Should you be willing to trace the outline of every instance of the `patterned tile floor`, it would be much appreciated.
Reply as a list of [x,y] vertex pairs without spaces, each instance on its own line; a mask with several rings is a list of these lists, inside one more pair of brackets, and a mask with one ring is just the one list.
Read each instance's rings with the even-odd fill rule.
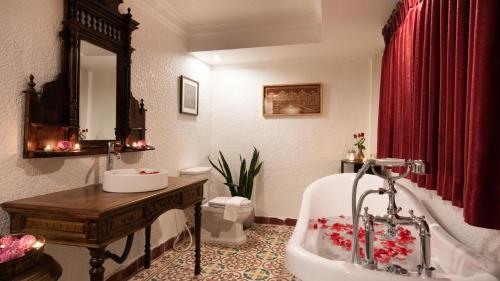
[[[202,243],[202,272],[198,277],[193,277],[194,265],[194,250],[183,252],[175,252],[171,250],[166,252],[154,261],[149,269],[140,271],[128,281],[159,281],[167,280],[171,281],[192,280],[224,281],[239,280],[255,280],[276,281],[297,280],[287,270],[285,266],[285,250],[286,244],[293,231],[293,227],[255,224],[252,228],[247,230],[248,241],[243,245],[236,247]],[[187,240],[178,245],[181,249],[187,245]]]

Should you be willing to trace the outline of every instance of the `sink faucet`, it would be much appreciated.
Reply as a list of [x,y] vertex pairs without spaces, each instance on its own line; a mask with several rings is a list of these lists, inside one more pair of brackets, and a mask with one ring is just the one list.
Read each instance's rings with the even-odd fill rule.
[[108,147],[107,154],[107,163],[106,170],[108,171],[113,169],[113,155],[115,155],[118,160],[119,158],[120,160],[121,156],[119,152],[115,152],[115,142],[111,141],[107,143]]
[[[430,232],[428,224],[423,216],[419,217],[415,216],[412,210],[409,211],[410,216],[399,216],[401,208],[397,206],[395,199],[396,194],[395,181],[408,175],[410,171],[416,174],[425,174],[425,163],[421,160],[385,159],[371,159],[367,160],[356,176],[353,185],[352,199],[353,225],[353,248],[352,261],[362,265],[366,268],[371,269],[376,269],[377,267],[374,257],[374,223],[381,223],[387,226],[387,232],[384,234],[386,239],[392,239],[396,238],[397,232],[397,226],[406,225],[413,225],[419,233],[420,243],[420,263],[418,266],[418,274],[421,275],[423,271],[427,277],[431,277],[434,269],[431,265]],[[359,251],[358,223],[361,216],[360,214],[364,199],[369,195],[376,193],[380,195],[387,194],[389,203],[387,209],[387,214],[380,216],[375,216],[368,213],[368,207],[364,208],[364,215],[362,216],[365,230],[365,259],[362,263]],[[360,197],[358,202],[356,202],[356,192],[358,181],[371,167],[374,174],[385,179],[388,184],[388,188],[382,188],[365,191]],[[373,167],[377,165],[384,167],[406,167],[406,172],[396,176],[379,174]],[[396,265],[392,265],[387,268],[387,271],[397,274],[405,274],[408,272]]]

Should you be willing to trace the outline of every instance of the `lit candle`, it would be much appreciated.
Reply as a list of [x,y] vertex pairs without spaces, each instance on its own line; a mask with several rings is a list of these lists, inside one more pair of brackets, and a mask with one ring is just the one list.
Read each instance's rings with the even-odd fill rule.
[[53,150],[52,146],[51,145],[47,145],[44,149],[44,151],[48,152],[52,152]]
[[135,148],[137,148],[138,144],[135,142],[131,145]]
[[77,151],[81,150],[80,149],[80,144],[78,143],[77,142],[74,146],[74,150]]
[[41,247],[45,244],[39,241],[37,241],[33,244],[32,248],[37,249],[41,248]]

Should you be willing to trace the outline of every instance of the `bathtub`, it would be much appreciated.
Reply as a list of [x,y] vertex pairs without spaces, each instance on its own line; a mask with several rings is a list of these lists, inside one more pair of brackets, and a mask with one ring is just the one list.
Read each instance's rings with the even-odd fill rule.
[[[335,216],[342,214],[351,216],[351,196],[352,186],[355,174],[349,173],[328,176],[315,181],[305,190],[297,223],[292,236],[287,245],[286,252],[286,265],[289,271],[302,281],[361,280],[386,281],[405,280],[411,281],[425,279],[413,273],[409,276],[401,276],[379,271],[368,270],[349,262],[324,258],[318,255],[318,238],[317,230],[310,226],[317,218]],[[408,216],[408,210],[413,209],[417,216],[424,215],[430,227],[431,241],[432,265],[438,268],[432,278],[426,278],[430,280],[470,281],[500,281],[500,265],[494,263],[472,251],[449,235],[432,217],[425,208],[410,190],[398,184],[397,203],[402,209],[401,215]],[[382,215],[386,213],[387,201],[387,195],[371,195],[366,198],[364,206],[368,206],[371,214]],[[366,190],[383,186],[383,180],[377,176],[365,175],[359,182],[357,196],[361,194]]]

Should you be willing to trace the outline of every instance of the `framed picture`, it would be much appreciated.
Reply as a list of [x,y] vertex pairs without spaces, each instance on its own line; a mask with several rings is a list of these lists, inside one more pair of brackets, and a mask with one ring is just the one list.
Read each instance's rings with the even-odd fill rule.
[[302,115],[312,115],[321,114],[322,102],[322,83],[315,83],[313,84],[301,84],[279,85],[271,85],[263,87],[263,116],[279,116]]
[[198,115],[198,110],[199,102],[198,104],[199,92],[199,83],[196,81],[191,79],[184,76],[180,76],[180,113],[182,113],[194,115]]

